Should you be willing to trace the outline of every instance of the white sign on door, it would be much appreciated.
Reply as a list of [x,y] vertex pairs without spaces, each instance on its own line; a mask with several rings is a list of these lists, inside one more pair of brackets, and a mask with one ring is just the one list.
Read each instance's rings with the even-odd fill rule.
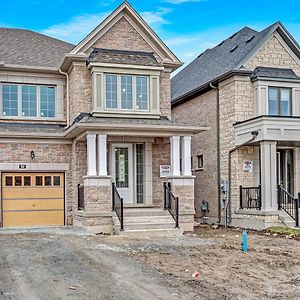
[[165,177],[170,176],[171,172],[171,168],[170,165],[160,165],[160,177]]

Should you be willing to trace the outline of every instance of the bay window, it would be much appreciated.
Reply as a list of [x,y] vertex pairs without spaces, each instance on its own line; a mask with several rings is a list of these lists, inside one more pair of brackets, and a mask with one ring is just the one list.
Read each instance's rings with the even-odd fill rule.
[[105,108],[109,110],[114,109],[126,110],[141,111],[149,111],[149,76],[133,75],[105,74]]
[[268,88],[269,108],[269,115],[289,116],[292,115],[292,104],[291,89],[289,88],[270,87]]
[[52,86],[23,84],[18,84],[2,83],[2,111],[0,114],[4,117],[12,117],[35,118],[52,118],[56,117],[56,87]]

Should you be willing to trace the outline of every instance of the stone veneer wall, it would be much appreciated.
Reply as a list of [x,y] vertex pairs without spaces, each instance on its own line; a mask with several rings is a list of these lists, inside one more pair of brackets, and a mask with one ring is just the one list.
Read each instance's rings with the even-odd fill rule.
[[[65,144],[51,144],[50,142],[46,144],[44,143],[0,143],[0,163],[51,163],[66,164],[70,165],[71,159],[71,145]],[[72,213],[73,202],[74,198],[72,197],[73,193],[72,176],[72,171],[66,171],[66,176],[65,180],[66,184],[66,200],[67,215],[71,215]],[[35,151],[35,158],[31,160],[30,152]]]
[[90,113],[92,110],[92,91],[91,74],[87,67],[85,63],[81,64],[83,65],[77,64],[73,66],[69,74],[69,86],[70,108],[70,122],[71,124],[78,115],[82,112],[86,112]]
[[293,57],[290,54],[284,47],[280,38],[276,35],[274,35],[254,56],[252,59],[245,64],[246,67],[253,70],[258,66],[272,67],[283,68],[288,68],[293,69],[296,74],[300,77],[300,70],[299,59],[298,61]]
[[[209,202],[209,213],[205,215],[215,219],[218,215],[218,193],[217,170],[217,118],[216,113],[217,91],[213,90],[180,105],[172,108],[172,119],[179,122],[184,121],[196,126],[206,126],[211,127],[209,131],[204,132],[197,134],[192,137],[193,176],[195,174],[195,200],[196,218],[202,217],[202,213],[200,209],[200,204],[203,199]],[[196,170],[197,162],[197,155],[203,155],[204,159],[204,165],[203,170]]]
[[152,195],[153,199],[153,204],[158,206],[163,207],[163,182],[167,181],[166,180],[165,178],[160,178],[160,165],[170,165],[170,143],[169,138],[155,138],[152,147],[152,167],[153,165],[152,174],[152,183],[153,181],[152,187],[153,191]]
[[[133,27],[127,20],[123,17],[106,32],[91,48],[86,51],[89,55],[94,48],[103,48],[119,50],[144,51],[149,52],[153,52],[158,61],[161,62],[161,59],[144,39]],[[70,79],[70,83],[73,82],[78,86],[78,90],[74,92],[80,95],[85,95],[84,101],[82,103],[78,100],[75,100],[76,104],[75,110],[71,115],[71,119],[72,121],[79,111],[90,111],[91,103],[91,95],[85,89],[90,87],[91,83],[89,77],[89,72],[86,66],[84,66],[75,68],[75,72]],[[160,111],[163,116],[171,117],[171,105],[170,101],[171,97],[170,92],[170,74],[171,70],[166,68],[165,70],[161,72],[160,81]]]

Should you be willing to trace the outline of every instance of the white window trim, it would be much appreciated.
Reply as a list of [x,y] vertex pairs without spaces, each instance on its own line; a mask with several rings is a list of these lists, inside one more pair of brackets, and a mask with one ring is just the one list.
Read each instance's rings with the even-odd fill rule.
[[291,95],[292,99],[291,102],[292,108],[292,112],[291,116],[300,116],[300,82],[287,81],[273,80],[267,80],[260,79],[254,82],[254,112],[255,116],[259,116],[264,115],[269,116],[269,87],[282,88],[287,88],[291,89]]
[[[51,84],[41,84],[25,83],[7,82],[3,81],[2,83],[1,81],[0,98],[0,115],[1,119],[30,120],[41,120],[45,121],[52,120],[61,120],[58,115],[57,108],[58,103],[57,90],[57,85]],[[3,115],[3,85],[17,85],[18,89],[18,116],[9,116]],[[36,98],[37,104],[37,116],[23,116],[22,113],[22,87],[23,85],[34,86],[36,86],[37,90]],[[55,91],[55,116],[53,117],[44,117],[40,115],[41,111],[40,110],[41,105],[40,104],[41,100],[40,96],[41,96],[40,90],[41,86],[54,87]]]
[[[104,93],[104,107],[105,111],[116,111],[137,112],[149,112],[149,110],[150,104],[149,106],[150,98],[150,80],[149,76],[145,75],[120,74],[106,73],[104,73],[104,87],[103,85]],[[117,76],[117,108],[107,108],[106,105],[106,81],[107,75],[113,75]],[[121,77],[124,76],[131,76],[132,78],[132,109],[125,109],[121,107],[122,103],[122,92]],[[147,110],[137,109],[137,104],[136,81],[137,77],[145,77],[147,80]]]
[[[114,67],[105,67],[95,66],[91,67],[93,88],[92,90],[93,102],[93,109],[92,114],[95,116],[107,116],[108,114],[113,117],[121,117],[123,116],[135,118],[145,117],[154,118],[159,118],[160,114],[160,74],[161,70],[153,69],[149,67],[145,69],[140,68],[136,68],[133,66],[126,66],[126,68],[119,65]],[[105,91],[106,87],[105,76],[107,74],[123,75],[138,76],[144,76],[148,78],[148,110],[126,109],[112,109],[106,108],[106,95]],[[136,92],[135,87],[137,86],[133,83],[133,96],[136,97]],[[158,88],[154,91],[154,82]]]

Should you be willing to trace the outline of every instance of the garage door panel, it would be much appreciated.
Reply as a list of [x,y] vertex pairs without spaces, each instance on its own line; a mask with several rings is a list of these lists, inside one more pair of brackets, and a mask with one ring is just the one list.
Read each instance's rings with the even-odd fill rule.
[[3,226],[8,227],[20,227],[25,226],[23,227],[29,226],[27,227],[34,226],[46,226],[50,225],[57,226],[61,226],[65,223],[61,221],[64,219],[64,210],[60,211],[38,211],[8,212],[3,212]]
[[14,227],[47,226],[51,225],[58,226],[64,225],[64,211],[65,207],[64,200],[64,173],[48,173],[44,172],[40,173],[2,173],[2,205],[3,227]]
[[33,200],[31,199],[23,200],[19,199],[21,200],[4,200],[3,203],[3,211],[10,210],[47,210],[60,209],[64,209],[64,203],[63,199],[49,199]]
[[48,197],[49,193],[51,194],[51,198],[62,198],[63,193],[65,188],[61,187],[52,187],[48,188],[30,187],[31,188],[25,187],[6,187],[3,192],[3,199],[16,199],[20,198],[24,199],[33,198],[43,198]]

